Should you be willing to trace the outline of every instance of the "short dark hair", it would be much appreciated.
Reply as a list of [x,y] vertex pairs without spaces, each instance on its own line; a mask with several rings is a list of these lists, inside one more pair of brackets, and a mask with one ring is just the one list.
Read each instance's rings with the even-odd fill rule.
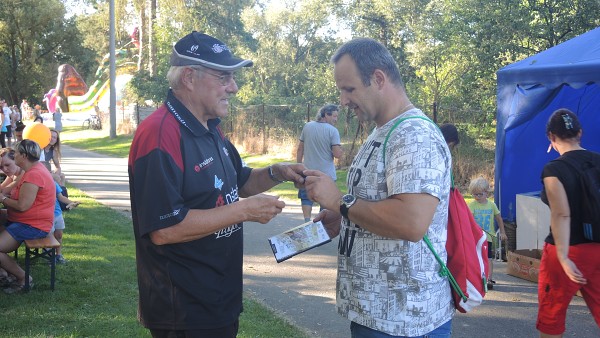
[[19,132],[23,131],[26,126],[22,121],[18,121],[17,120],[16,125],[15,131]]
[[331,59],[332,64],[336,64],[344,55],[348,54],[355,63],[360,75],[363,85],[367,87],[370,86],[370,80],[372,75],[376,69],[383,71],[390,79],[392,83],[402,87],[404,86],[398,66],[388,49],[382,43],[370,38],[356,38],[340,46]]
[[551,133],[561,139],[569,139],[578,137],[580,132],[582,128],[579,120],[577,116],[570,110],[565,108],[561,108],[553,112],[548,121],[546,125],[546,131],[547,137]]
[[440,129],[447,144],[452,143],[452,141],[455,145],[459,145],[460,141],[457,129],[453,124],[449,123],[445,123],[440,126]]
[[331,116],[335,111],[339,111],[339,106],[334,104],[327,104],[322,107],[321,107],[319,111],[319,115],[323,118],[327,115]]

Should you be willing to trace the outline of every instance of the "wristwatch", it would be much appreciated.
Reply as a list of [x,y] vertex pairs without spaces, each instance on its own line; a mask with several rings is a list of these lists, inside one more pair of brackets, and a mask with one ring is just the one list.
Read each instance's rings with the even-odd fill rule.
[[348,212],[350,207],[356,203],[356,197],[351,194],[345,194],[344,196],[343,194],[340,204],[340,212],[343,217],[348,218]]

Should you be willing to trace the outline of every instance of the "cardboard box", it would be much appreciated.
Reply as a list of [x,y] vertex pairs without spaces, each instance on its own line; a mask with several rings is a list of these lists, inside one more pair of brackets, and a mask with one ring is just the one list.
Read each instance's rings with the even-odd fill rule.
[[510,275],[527,280],[537,283],[538,281],[539,270],[542,254],[542,250],[536,249],[525,249],[521,250],[509,251],[507,255],[507,273]]

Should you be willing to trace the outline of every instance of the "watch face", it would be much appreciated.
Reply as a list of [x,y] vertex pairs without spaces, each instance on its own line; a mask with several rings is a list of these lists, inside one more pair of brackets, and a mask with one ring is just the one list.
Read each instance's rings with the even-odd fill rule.
[[355,199],[355,197],[354,196],[350,194],[347,194],[342,197],[342,201],[346,204],[352,203]]

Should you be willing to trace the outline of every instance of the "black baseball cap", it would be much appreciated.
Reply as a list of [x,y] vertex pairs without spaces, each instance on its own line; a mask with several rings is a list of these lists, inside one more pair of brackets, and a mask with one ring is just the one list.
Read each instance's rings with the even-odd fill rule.
[[253,61],[243,59],[233,56],[229,48],[224,43],[217,39],[206,34],[194,31],[182,38],[174,45],[170,61],[170,66],[177,66],[200,65],[209,68],[222,71],[231,71],[236,70],[242,67],[249,67],[253,65]]

